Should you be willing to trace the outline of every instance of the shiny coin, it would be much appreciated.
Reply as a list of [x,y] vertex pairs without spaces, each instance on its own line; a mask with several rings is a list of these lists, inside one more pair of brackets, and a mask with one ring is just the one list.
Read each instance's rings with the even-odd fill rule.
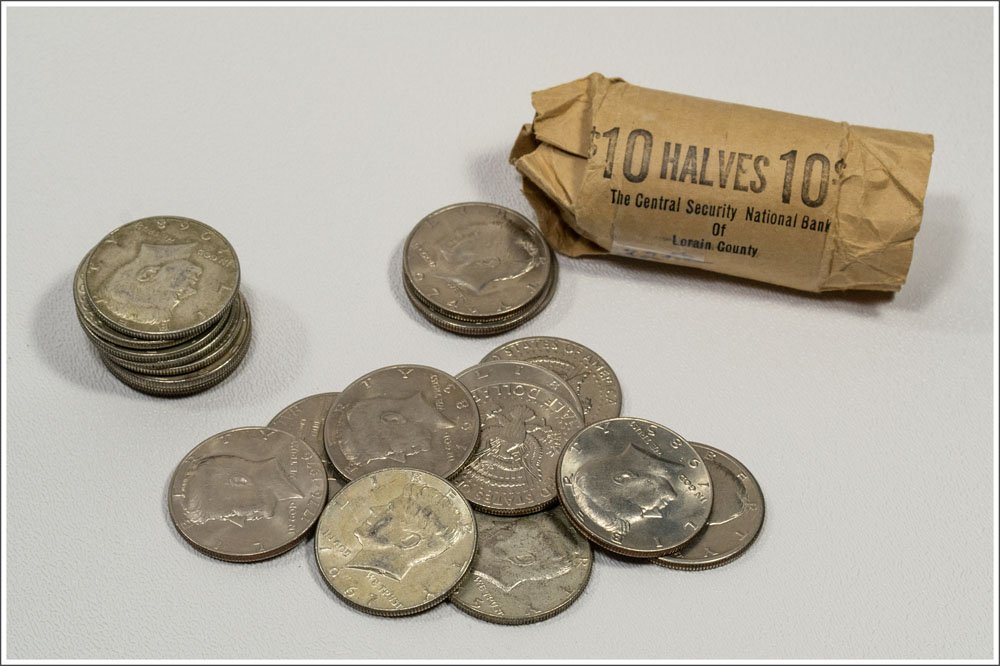
[[643,419],[620,417],[592,424],[575,435],[563,452],[558,465],[559,499],[573,523],[592,541],[614,552],[631,557],[652,558],[671,553],[690,541],[704,526],[711,511],[713,496],[711,479],[702,459],[684,438],[661,425]]
[[710,475],[714,497],[711,511],[705,527],[681,548],[674,553],[652,560],[657,564],[671,568],[692,570],[712,568],[728,563],[742,555],[755,540],[763,524],[765,509],[763,496],[757,481],[745,466],[727,453],[703,444],[691,442],[692,447],[699,453]]
[[222,560],[244,562],[263,560],[285,552],[306,536],[315,523],[326,501],[326,482],[322,462],[315,451],[304,442],[287,433],[269,428],[238,428],[214,435],[197,446],[181,461],[170,482],[168,504],[171,519],[183,538],[200,551]]
[[455,378],[440,370],[420,365],[397,365],[376,370],[350,384],[338,397],[331,408],[324,426],[324,440],[329,458],[340,475],[350,481],[375,470],[392,467],[405,467],[425,470],[446,478],[456,473],[468,460],[478,441],[479,414],[470,392]]
[[432,308],[422,301],[408,282],[404,279],[404,290],[417,311],[435,326],[456,334],[471,336],[487,336],[500,334],[514,329],[539,314],[551,300],[557,282],[558,266],[553,256],[551,277],[541,294],[525,308],[508,316],[499,319],[487,318],[480,320],[461,319],[447,316]]
[[454,487],[440,477],[414,469],[394,468],[379,470],[361,477],[341,490],[327,505],[319,521],[315,543],[316,557],[322,576],[338,596],[359,610],[383,616],[403,616],[423,611],[445,600],[469,568],[476,546],[476,527],[471,508]]
[[602,357],[586,347],[575,342],[557,337],[535,336],[511,341],[494,349],[484,357],[483,361],[517,360],[540,366],[562,377],[577,394],[582,405],[585,420],[588,425],[598,421],[619,416],[621,411],[622,396],[621,387],[615,374]]
[[108,326],[128,336],[143,339],[177,339],[194,335],[210,326],[226,312],[237,292],[240,280],[239,263],[233,248],[221,234],[202,222],[182,217],[161,216],[141,219],[122,226],[108,234],[91,253],[83,280],[94,312]]
[[568,441],[583,425],[582,417],[572,406],[547,389],[519,382],[492,383],[489,379],[477,379],[472,369],[461,374],[458,379],[469,388],[478,406],[481,422],[479,443],[471,460],[455,477],[454,483],[477,510],[498,515],[522,515],[540,511],[556,502],[556,467],[559,455]]
[[339,393],[321,393],[304,398],[287,407],[277,414],[266,426],[287,432],[303,440],[315,449],[323,460],[326,471],[328,485],[327,498],[331,498],[347,483],[339,478],[329,460],[323,440],[325,422],[328,413]]
[[582,407],[577,396],[565,381],[555,374],[542,367],[518,361],[494,361],[481,363],[460,373],[459,377],[466,374],[475,378],[476,382],[481,385],[487,383],[505,383],[516,382],[538,386],[547,389],[569,404],[582,416]]
[[578,598],[589,580],[592,564],[592,552],[590,544],[568,521],[563,510],[558,507],[547,511],[521,517],[498,517],[480,513],[476,515],[478,542],[470,570],[450,597],[450,601],[458,608],[480,619],[502,624],[522,624],[544,620],[564,610]]
[[513,313],[528,305],[542,293],[549,280],[552,262],[550,250],[539,229],[519,213],[501,206],[485,203],[461,203],[442,208],[429,214],[418,223],[406,240],[403,262],[406,279],[419,296],[439,310],[459,316],[492,317]]

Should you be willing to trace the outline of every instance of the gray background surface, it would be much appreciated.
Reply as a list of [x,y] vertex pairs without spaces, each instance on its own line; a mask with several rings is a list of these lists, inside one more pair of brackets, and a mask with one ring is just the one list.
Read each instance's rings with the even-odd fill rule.
[[[8,254],[7,555],[9,656],[18,658],[381,657],[989,657],[992,649],[992,365],[992,26],[990,9],[605,8],[601,9],[14,8],[8,12]],[[686,436],[728,450],[756,472],[768,502],[763,536],[742,560],[717,570],[686,574],[598,555],[589,588],[569,611],[540,625],[509,629],[476,621],[446,604],[409,620],[385,620],[357,613],[336,599],[318,576],[310,541],[275,560],[241,567],[204,558],[180,541],[166,515],[165,488],[176,463],[198,442],[228,427],[263,424],[286,405],[311,393],[339,390],[371,368],[410,361],[459,372],[504,340],[534,333],[574,338],[603,354],[624,385],[625,413],[657,420]],[[934,133],[936,152],[909,281],[896,297],[816,297],[699,272],[617,260],[561,260],[562,281],[548,310],[518,331],[487,340],[460,338],[433,328],[410,309],[400,285],[401,241],[423,214],[452,202],[486,199],[532,215],[506,156],[519,125],[531,119],[530,93],[593,72],[622,76],[640,85],[861,124]],[[198,217],[224,232],[238,252],[255,321],[254,346],[239,373],[212,391],[183,400],[155,399],[130,391],[106,372],[75,322],[70,277],[85,252],[115,225],[156,213]]]

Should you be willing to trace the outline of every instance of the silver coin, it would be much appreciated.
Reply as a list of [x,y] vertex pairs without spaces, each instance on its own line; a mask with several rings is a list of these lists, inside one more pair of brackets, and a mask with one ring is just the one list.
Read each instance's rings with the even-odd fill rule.
[[202,552],[227,561],[248,562],[266,559],[285,552],[306,536],[315,523],[325,503],[326,485],[322,461],[309,445],[287,433],[269,428],[248,427],[225,431],[206,439],[186,455],[176,469],[170,483],[168,501],[169,512],[174,525],[185,540]]
[[325,422],[328,413],[339,393],[333,392],[312,395],[295,402],[278,413],[266,426],[287,432],[309,443],[319,454],[326,470],[328,486],[327,497],[331,498],[345,486],[346,482],[338,476],[329,460],[323,440]]
[[375,470],[392,467],[405,467],[425,470],[446,478],[455,474],[468,460],[478,441],[479,414],[470,393],[456,378],[438,369],[417,365],[396,365],[376,370],[353,382],[341,392],[331,408],[324,426],[324,441],[329,459],[343,478],[352,480]]
[[118,361],[126,361],[144,367],[154,366],[159,364],[165,366],[187,364],[202,357],[213,349],[227,333],[237,328],[241,316],[240,297],[236,298],[225,315],[211,327],[195,336],[166,347],[141,349],[128,348],[111,343],[92,333],[86,323],[83,327],[92,343],[101,351],[113,357]]
[[765,512],[764,498],[756,480],[745,466],[727,453],[703,444],[691,442],[692,447],[699,453],[705,464],[711,478],[714,499],[709,517],[705,527],[679,550],[669,555],[654,559],[655,564],[677,569],[698,570],[716,567],[730,562],[742,555],[754,541],[762,528]]
[[564,451],[558,465],[559,499],[573,523],[592,541],[614,552],[631,557],[652,558],[672,553],[689,541],[704,527],[711,510],[713,498],[711,479],[700,456],[683,437],[663,426],[644,419],[621,417],[595,423],[577,433]]
[[447,312],[469,316],[494,316],[517,311],[536,298],[548,282],[551,265],[551,252],[539,229],[516,211],[489,203],[461,203],[442,208],[429,214],[418,223],[406,240],[403,261],[405,274],[413,288],[424,299]]
[[173,339],[191,336],[209,327],[227,311],[238,289],[240,278],[239,263],[233,248],[223,236],[204,223],[184,217],[160,216],[133,221],[111,232],[95,247],[88,261],[84,281],[93,310],[106,325],[132,337],[150,339]]
[[529,311],[538,312],[538,302],[550,300],[552,287],[557,277],[558,265],[554,252],[550,252],[550,261],[552,265],[545,285],[538,295],[517,308],[503,313],[490,315],[483,314],[477,315],[469,315],[453,312],[439,306],[423,297],[416,289],[404,271],[403,279],[407,295],[415,305],[456,324],[466,324],[484,326],[493,326],[515,320],[524,320],[523,315]]
[[391,468],[372,472],[349,484],[330,501],[320,517],[315,544],[317,562],[322,575],[333,591],[346,602],[363,611],[384,616],[403,616],[423,611],[445,600],[469,568],[476,547],[476,530],[472,511],[465,499],[446,481],[430,473],[406,468]]
[[74,277],[74,301],[78,318],[85,331],[95,344],[100,340],[115,348],[123,348],[141,350],[157,350],[167,348],[184,343],[185,339],[161,340],[150,340],[134,338],[123,334],[108,326],[98,317],[91,306],[84,279],[88,262],[93,251],[92,249],[80,263]]
[[542,387],[550,391],[569,404],[582,416],[582,407],[577,396],[565,381],[557,375],[540,366],[517,361],[492,361],[481,363],[462,372],[457,376],[461,380],[463,375],[473,376],[478,384],[518,382]]
[[469,571],[449,599],[458,608],[478,618],[501,624],[522,624],[545,620],[564,610],[576,600],[583,591],[590,577],[593,556],[590,544],[568,521],[563,510],[558,507],[547,511],[521,517],[498,517],[480,513],[476,515],[478,538],[476,552]]
[[120,367],[148,376],[168,376],[189,374],[218,361],[229,354],[245,320],[244,310],[245,306],[242,296],[238,294],[231,308],[233,314],[222,327],[212,326],[216,336],[205,339],[201,348],[180,357],[163,360],[155,360],[149,359],[142,362],[137,362],[121,358],[115,353],[109,353]]
[[537,365],[553,372],[563,378],[578,395],[583,408],[583,413],[587,424],[619,416],[621,412],[622,394],[620,384],[615,374],[603,358],[587,347],[563,338],[543,336],[534,336],[508,342],[491,351],[484,357],[482,361],[518,360]]
[[556,502],[556,467],[559,456],[568,441],[583,425],[582,417],[566,402],[547,389],[519,382],[497,383],[476,379],[473,373],[465,372],[459,378],[470,389],[479,409],[481,424],[480,440],[472,459],[454,478],[454,483],[477,510],[498,515],[523,515],[543,510]]
[[553,258],[552,265],[553,269],[551,278],[545,287],[541,295],[526,308],[508,317],[498,320],[485,320],[477,322],[462,320],[445,316],[423,303],[405,279],[404,290],[417,311],[433,324],[445,330],[462,335],[475,336],[486,336],[495,335],[509,331],[532,319],[544,309],[551,300],[558,280],[558,265]]
[[115,377],[133,389],[151,395],[165,397],[179,397],[201,392],[216,385],[232,374],[240,365],[250,346],[252,326],[249,309],[244,308],[245,318],[238,336],[230,350],[225,356],[209,366],[187,374],[165,377],[148,376],[128,370],[117,365],[114,359],[103,353],[99,355],[104,364]]

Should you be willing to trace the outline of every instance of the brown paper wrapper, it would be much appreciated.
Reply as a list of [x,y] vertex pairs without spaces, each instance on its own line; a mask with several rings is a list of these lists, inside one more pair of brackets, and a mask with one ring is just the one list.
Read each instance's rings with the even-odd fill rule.
[[921,219],[934,142],[930,135],[858,126],[643,88],[597,74],[532,94],[535,122],[522,128],[510,157],[524,179],[524,192],[537,213],[542,231],[555,250],[570,256],[608,253],[689,266],[814,292],[853,289],[898,291],[905,281]]

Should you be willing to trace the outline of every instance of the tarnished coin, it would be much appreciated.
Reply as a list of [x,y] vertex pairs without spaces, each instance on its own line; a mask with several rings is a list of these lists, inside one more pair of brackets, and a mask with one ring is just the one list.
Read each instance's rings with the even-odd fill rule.
[[287,433],[269,428],[246,427],[225,431],[205,440],[188,453],[177,467],[170,482],[168,504],[171,519],[183,538],[197,549],[213,557],[227,561],[248,562],[266,559],[285,552],[306,536],[315,523],[325,503],[326,483],[322,462],[311,446]]
[[470,389],[479,409],[481,421],[479,443],[471,460],[455,477],[454,483],[477,510],[498,515],[521,515],[538,512],[556,502],[556,467],[559,456],[567,442],[583,425],[582,417],[566,402],[547,389],[520,382],[493,383],[477,379],[473,371],[467,371],[458,378]]
[[577,396],[565,381],[557,375],[540,366],[517,361],[493,361],[481,363],[462,372],[457,376],[461,379],[462,375],[473,376],[478,384],[518,382],[542,387],[547,389],[568,403],[582,416],[582,407]]
[[403,616],[423,611],[445,600],[469,568],[476,546],[476,529],[472,511],[465,499],[446,481],[432,474],[408,468],[391,468],[372,472],[349,484],[330,501],[319,520],[315,542],[316,556],[321,574],[336,594],[350,604],[363,611],[383,616]]
[[136,349],[120,346],[94,335],[86,324],[83,327],[92,343],[102,352],[112,357],[117,361],[124,361],[136,364],[138,368],[175,365],[184,365],[203,357],[223,340],[226,334],[237,328],[242,314],[242,306],[238,297],[223,317],[209,328],[195,336],[188,338],[166,347],[156,348]]
[[133,221],[109,233],[94,249],[89,258],[84,278],[86,291],[94,311],[105,324],[129,336],[144,339],[176,339],[193,335],[209,327],[226,312],[237,292],[240,280],[239,263],[233,248],[223,236],[204,223],[184,217],[158,216]]
[[711,511],[713,495],[709,474],[700,456],[683,437],[659,424],[644,419],[620,417],[595,423],[577,433],[564,450],[558,466],[558,489],[559,499],[573,523],[592,541],[614,552],[631,557],[651,558],[671,553],[692,539],[704,526]]
[[496,335],[512,330],[533,318],[543,310],[549,303],[555,290],[558,274],[557,263],[553,258],[549,281],[539,296],[524,308],[507,316],[499,318],[483,318],[479,319],[448,317],[422,301],[408,281],[404,278],[404,291],[418,312],[434,325],[453,333],[470,336],[485,336]]
[[693,570],[712,568],[728,563],[742,555],[755,540],[762,527],[765,511],[764,499],[757,481],[745,466],[727,453],[703,444],[691,442],[692,447],[699,453],[710,475],[714,497],[711,511],[705,527],[681,548],[672,554],[654,559],[655,563],[671,568]]
[[272,428],[288,432],[310,444],[320,455],[324,462],[328,485],[327,498],[331,498],[347,484],[340,479],[329,460],[323,438],[325,421],[328,413],[339,393],[333,392],[313,395],[302,399],[290,405],[277,414],[267,425]]
[[461,203],[442,208],[429,214],[418,223],[406,240],[403,260],[405,277],[421,298],[447,313],[473,317],[507,315],[525,307],[540,295],[548,283],[552,262],[549,248],[539,229],[526,218],[515,211],[490,203]]
[[[115,352],[108,352],[116,364],[123,368],[148,376],[174,376],[192,373],[219,361],[230,353],[246,321],[245,302],[239,294],[230,308],[230,313],[224,318],[225,322],[221,327],[217,324],[210,329],[215,335],[207,337],[203,340],[201,347],[177,358],[157,359],[151,356],[139,362],[122,358]],[[140,353],[151,354],[147,351]]]
[[134,372],[118,365],[113,358],[106,354],[100,353],[101,360],[113,375],[134,390],[156,396],[167,397],[179,397],[193,394],[205,390],[219,383],[234,372],[239,366],[248,351],[251,340],[252,323],[249,310],[244,301],[244,315],[239,332],[236,338],[223,356],[208,366],[182,375],[164,376],[153,376]]
[[153,340],[134,338],[123,334],[108,326],[98,317],[94,311],[87,293],[85,277],[88,264],[93,251],[92,249],[81,262],[78,267],[74,277],[74,301],[78,319],[90,339],[98,345],[98,340],[114,348],[120,348],[140,350],[159,350],[181,344],[197,336],[192,336],[185,339],[161,340]]
[[478,618],[501,624],[522,624],[544,620],[564,610],[578,598],[589,580],[592,564],[592,550],[588,541],[568,521],[563,510],[558,508],[522,517],[498,517],[480,513],[476,515],[478,538],[476,553],[469,571],[449,599],[458,608]]
[[586,347],[575,342],[561,338],[544,336],[534,336],[511,341],[494,349],[484,357],[483,361],[517,360],[537,365],[553,372],[563,378],[578,395],[583,408],[584,419],[588,425],[595,422],[620,415],[622,398],[621,387],[615,374],[602,357]]
[[331,408],[324,426],[324,440],[329,459],[343,479],[352,480],[375,470],[392,467],[417,468],[447,478],[455,474],[468,460],[478,441],[479,414],[471,394],[456,378],[440,370],[421,365],[397,365],[376,370],[353,382],[341,392]]

